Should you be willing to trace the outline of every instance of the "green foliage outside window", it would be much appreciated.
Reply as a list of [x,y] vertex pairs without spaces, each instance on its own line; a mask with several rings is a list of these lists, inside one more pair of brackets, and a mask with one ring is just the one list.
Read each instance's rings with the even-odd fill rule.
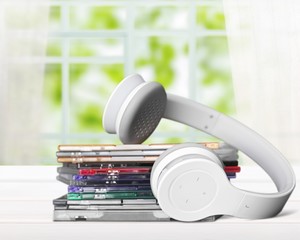
[[[68,78],[68,95],[69,107],[67,112],[69,127],[67,134],[83,134],[87,133],[98,134],[103,132],[101,118],[106,101],[112,91],[125,75],[126,69],[126,36],[133,33],[128,31],[128,18],[126,6],[87,6],[89,7],[70,6],[68,19],[69,25],[69,30],[61,29],[62,17],[61,7],[52,5],[50,13],[50,31],[82,31],[82,36],[65,39],[57,36],[49,39],[47,53],[49,57],[63,57],[61,62],[47,65],[45,75],[45,104],[48,121],[45,122],[44,132],[48,134],[54,133],[59,134],[62,130],[63,115],[62,110],[63,73],[62,66],[64,59],[81,58],[79,63],[69,63],[68,72],[64,73]],[[189,37],[187,29],[189,25],[189,8],[169,6],[145,7],[139,5],[135,10],[135,20],[133,24],[133,32],[135,38],[133,59],[136,72],[151,72],[151,80],[160,82],[169,90],[181,81],[177,76],[180,71],[188,78],[188,69],[183,69],[177,64],[182,61],[188,63],[190,51],[189,46]],[[195,86],[192,87],[196,93],[195,100],[201,101],[225,113],[234,114],[233,93],[229,67],[229,62],[226,35],[201,36],[201,31],[224,31],[225,27],[223,9],[219,6],[197,6],[195,19],[196,23],[195,31],[199,33],[196,40],[196,53]],[[183,126],[179,127],[163,123],[159,130],[169,133],[159,138],[153,136],[152,141],[179,142],[188,139],[183,136],[189,129]],[[179,36],[159,36],[159,34],[146,36],[138,36],[139,31],[150,33],[154,31],[183,31]],[[96,138],[86,139],[77,139],[69,138],[64,142],[105,142],[105,140]],[[103,34],[92,38],[84,36],[85,32],[90,32],[107,31],[107,37]],[[110,63],[96,63],[99,58],[106,59],[115,58],[120,60]],[[68,52],[63,52],[62,47],[66,40],[68,44]],[[115,31],[119,31],[124,33],[123,37],[111,35]],[[214,97],[205,97],[202,92],[212,92]],[[110,137],[109,142],[118,142]],[[180,133],[172,135],[173,130]],[[173,25],[173,21],[178,21],[177,25]],[[190,88],[187,81],[186,89]]]

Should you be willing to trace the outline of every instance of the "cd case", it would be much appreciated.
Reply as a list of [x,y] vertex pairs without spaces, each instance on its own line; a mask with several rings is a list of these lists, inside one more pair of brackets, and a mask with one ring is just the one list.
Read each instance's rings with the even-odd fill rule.
[[[57,173],[60,174],[84,175],[105,175],[110,176],[114,175],[137,174],[146,174],[151,172],[152,168],[153,167],[115,167],[111,166],[110,168],[104,168],[100,166],[98,167],[81,167],[77,168],[73,167],[58,167],[57,169]],[[240,172],[240,167],[238,166],[230,165],[226,165],[226,162],[224,165],[224,171],[228,173],[235,173]],[[234,162],[231,163],[234,164]]]
[[103,199],[148,199],[146,198],[154,199],[154,197],[152,192],[151,190],[149,191],[141,191],[133,192],[135,191],[127,192],[118,192],[98,193],[68,193],[67,196],[68,200],[84,200]]
[[114,180],[114,179],[109,180],[105,180],[91,179],[92,178],[86,179],[82,179],[74,180],[72,175],[61,174],[57,176],[56,177],[57,180],[68,185],[81,186],[102,186],[102,187],[114,185],[150,185],[150,178],[146,179],[118,179]]
[[[157,209],[158,210],[147,210],[143,209],[135,210],[129,210],[121,209],[119,210],[54,210],[53,219],[55,221],[96,221],[127,222],[137,222],[143,221],[147,222],[154,221],[164,222],[169,221],[176,221],[172,219],[161,210]],[[200,222],[212,222],[216,220],[222,216],[211,216],[206,218],[199,221]]]
[[[169,216],[165,214],[162,210],[129,210],[122,209],[118,210],[54,210],[53,220],[56,221],[169,221],[171,220]],[[214,221],[214,219],[210,219],[212,220],[207,221]]]
[[[60,145],[56,154],[58,158],[58,162],[65,163],[104,162],[102,163],[117,162],[154,162],[158,156],[159,156],[166,150],[176,144],[162,144],[152,145],[130,144],[128,145],[64,145]],[[238,151],[234,148],[227,144],[223,143],[198,143],[201,145],[209,148],[217,154],[219,158],[223,161],[232,160],[238,159]]]
[[[53,218],[54,221],[174,221],[161,210],[158,204],[156,199],[128,199],[118,200],[114,199],[106,200],[68,200],[66,195],[61,197],[53,200],[54,207]],[[218,216],[211,216],[200,221],[202,222],[210,222],[214,221],[222,216],[220,215]]]
[[109,193],[116,192],[124,192],[124,191],[128,192],[132,191],[137,192],[151,191],[151,186],[144,185],[140,186],[125,185],[119,186],[111,186],[99,187],[79,186],[69,185],[68,188],[68,193],[106,193],[111,192]]

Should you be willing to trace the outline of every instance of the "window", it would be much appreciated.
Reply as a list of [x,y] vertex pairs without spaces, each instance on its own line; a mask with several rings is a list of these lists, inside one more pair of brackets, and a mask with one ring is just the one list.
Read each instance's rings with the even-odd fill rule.
[[[116,136],[108,135],[103,131],[101,118],[105,104],[110,94],[118,83],[127,75],[133,73],[140,73],[147,80],[158,81],[170,92],[196,100],[215,108],[220,111],[229,114],[234,113],[233,93],[230,75],[228,52],[222,3],[220,0],[158,0],[149,1],[129,0],[89,0],[85,1],[69,0],[51,0],[48,47],[44,89],[46,116],[44,122],[42,138],[41,163],[46,164],[53,164],[57,145],[64,143],[120,143]],[[175,142],[208,140],[208,137],[181,124],[163,121],[149,141],[154,142]]]

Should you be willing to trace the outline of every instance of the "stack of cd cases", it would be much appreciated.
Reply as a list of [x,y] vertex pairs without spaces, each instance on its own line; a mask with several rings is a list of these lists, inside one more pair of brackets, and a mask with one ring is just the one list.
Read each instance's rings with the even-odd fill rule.
[[[57,161],[63,165],[57,168],[58,173],[57,180],[62,182],[68,185],[68,193],[61,197],[53,200],[54,208],[54,221],[168,221],[173,220],[160,209],[159,204],[153,195],[150,184],[150,176],[152,167],[156,159],[166,150],[175,144],[129,145],[100,145],[58,145]],[[198,143],[209,148],[217,154],[224,164],[224,169],[229,179],[236,177],[236,173],[240,171],[238,164],[238,153],[236,149],[224,143],[211,142],[207,143]],[[212,216],[203,221],[214,221],[218,216]]]

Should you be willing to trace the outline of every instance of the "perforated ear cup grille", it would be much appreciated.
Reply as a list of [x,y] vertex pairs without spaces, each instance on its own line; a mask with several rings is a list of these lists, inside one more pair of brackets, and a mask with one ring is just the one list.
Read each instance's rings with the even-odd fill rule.
[[164,110],[164,103],[160,100],[162,99],[155,99],[153,100],[152,100],[145,106],[143,110],[139,112],[134,122],[133,123],[133,133],[136,137],[138,139],[144,139],[148,137],[154,130],[158,124],[163,114]]
[[124,143],[130,144],[137,143],[141,143],[147,139],[155,129],[163,115],[165,110],[166,102],[166,94],[163,87],[159,83],[153,82],[149,82],[140,89],[135,94],[122,114],[121,118],[119,125],[118,132],[120,140]]

